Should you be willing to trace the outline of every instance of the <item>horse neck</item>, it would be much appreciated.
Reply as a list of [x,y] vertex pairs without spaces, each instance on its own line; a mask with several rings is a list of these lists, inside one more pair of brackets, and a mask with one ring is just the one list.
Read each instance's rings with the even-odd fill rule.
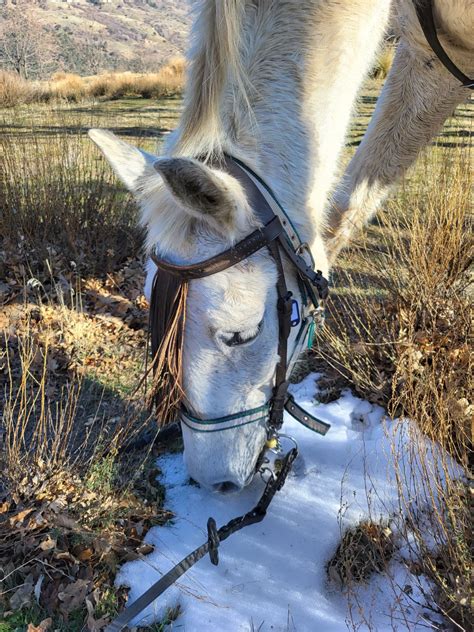
[[[387,18],[389,3],[385,0],[351,0],[332,2],[317,0],[300,0],[293,2],[262,1],[247,2],[241,28],[238,65],[241,76],[236,79],[234,72],[224,85],[220,100],[220,132],[216,142],[224,150],[240,158],[259,173],[272,189],[305,240],[312,245],[320,245],[325,216],[325,205],[335,177],[339,154],[343,145],[352,105],[357,91],[374,54]],[[184,107],[193,109],[198,105],[192,95]]]

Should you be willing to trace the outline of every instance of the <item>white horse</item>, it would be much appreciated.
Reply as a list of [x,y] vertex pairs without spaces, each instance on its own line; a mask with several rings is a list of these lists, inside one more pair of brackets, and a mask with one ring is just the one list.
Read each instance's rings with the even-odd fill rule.
[[[327,275],[329,264],[354,231],[374,213],[389,190],[468,93],[437,59],[421,31],[412,1],[379,0],[203,0],[195,23],[184,109],[179,126],[167,143],[163,159],[130,146],[107,132],[96,130],[90,133],[126,186],[134,193],[141,206],[148,233],[146,248],[177,264],[189,264],[218,254],[250,233],[259,224],[240,184],[234,177],[205,163],[207,157],[225,152],[240,159],[260,175],[273,190],[305,242],[309,243],[317,268]],[[238,413],[264,405],[271,397],[277,360],[278,332],[275,283],[277,274],[274,259],[263,249],[244,262],[212,276],[191,281],[186,312],[183,381],[186,406],[196,417],[212,419]],[[250,424],[221,432],[198,433],[183,425],[186,464],[192,478],[210,488],[242,488],[251,479],[266,437],[264,424]],[[396,56],[371,124],[330,204],[336,169],[356,95],[383,38],[392,8],[396,13],[401,37]],[[468,0],[437,0],[434,10],[440,38],[451,58],[468,74],[473,70],[472,28],[474,20],[473,3]],[[294,269],[285,261],[285,270],[291,292],[302,301]],[[148,295],[155,269],[150,262],[146,290]],[[295,334],[289,338],[288,354],[295,345]]]

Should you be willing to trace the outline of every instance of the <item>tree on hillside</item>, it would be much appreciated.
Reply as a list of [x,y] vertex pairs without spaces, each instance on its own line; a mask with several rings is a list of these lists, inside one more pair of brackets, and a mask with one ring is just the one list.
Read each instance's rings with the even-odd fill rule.
[[21,2],[17,1],[16,5],[4,9],[0,23],[0,63],[5,69],[14,71],[26,79],[43,75],[50,70],[55,56],[56,49],[53,37],[37,18],[37,16],[32,14],[27,2]]

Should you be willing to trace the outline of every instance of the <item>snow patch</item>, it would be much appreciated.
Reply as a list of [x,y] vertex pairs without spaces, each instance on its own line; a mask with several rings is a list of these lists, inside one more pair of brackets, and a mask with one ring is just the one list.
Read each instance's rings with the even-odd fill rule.
[[[223,632],[292,632],[344,632],[347,628],[348,613],[347,600],[337,588],[328,584],[325,567],[338,545],[342,529],[356,524],[365,517],[388,518],[398,507],[391,445],[394,438],[404,442],[403,424],[384,421],[384,410],[344,392],[338,400],[325,405],[315,402],[317,374],[312,374],[290,388],[297,401],[309,411],[333,425],[325,438],[315,434],[287,415],[283,431],[298,440],[300,456],[282,491],[276,495],[263,522],[246,528],[226,540],[219,549],[220,563],[218,567],[212,565],[208,557],[204,558],[135,620],[135,625],[147,625],[165,616],[167,609],[180,604],[182,612],[173,628],[190,631],[209,630]],[[145,539],[156,548],[146,559],[124,564],[118,575],[116,584],[130,586],[130,604],[173,566],[207,539],[206,526],[208,517],[214,516],[218,527],[253,507],[263,491],[263,484],[258,476],[247,489],[236,495],[214,494],[189,483],[181,453],[160,457],[161,481],[167,490],[166,505],[176,516],[167,526],[152,528]],[[362,605],[369,613],[374,629],[380,632],[392,630],[391,612],[396,598],[392,584],[416,587],[407,569],[394,561],[390,568],[392,579],[378,575],[357,594]],[[417,620],[421,613],[407,596],[406,606],[412,620]],[[416,629],[397,621],[398,630]],[[417,593],[411,595],[423,604],[423,596]]]

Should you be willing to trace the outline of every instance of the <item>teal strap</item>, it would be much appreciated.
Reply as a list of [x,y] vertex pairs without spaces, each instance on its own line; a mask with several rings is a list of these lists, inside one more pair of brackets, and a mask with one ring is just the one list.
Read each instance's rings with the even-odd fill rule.
[[[181,419],[182,423],[193,431],[206,433],[222,431],[232,429],[253,423],[261,422],[265,423],[268,419],[269,407],[269,403],[257,408],[215,419],[201,419],[191,416],[184,408],[181,413]],[[324,436],[330,428],[330,424],[312,415],[298,405],[291,394],[285,404],[285,410],[300,423],[306,427]]]
[[314,321],[312,321],[309,326],[308,333],[307,347],[308,349],[312,349],[315,333],[315,325]]
[[268,403],[259,407],[242,412],[229,415],[220,418],[210,419],[202,419],[195,417],[188,413],[186,409],[182,409],[181,414],[181,421],[189,428],[198,432],[216,432],[231,429],[252,423],[263,422],[267,421],[270,407]]

